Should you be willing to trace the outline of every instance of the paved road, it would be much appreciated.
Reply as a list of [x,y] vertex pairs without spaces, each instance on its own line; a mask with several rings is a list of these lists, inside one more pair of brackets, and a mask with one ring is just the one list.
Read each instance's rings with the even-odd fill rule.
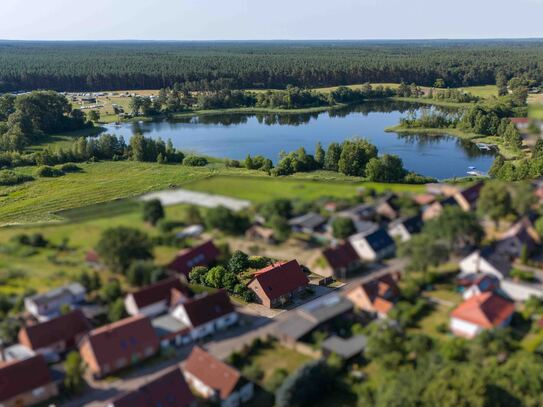
[[[63,404],[64,407],[79,407],[83,406],[94,407],[104,407],[106,401],[119,394],[136,389],[160,376],[176,366],[186,358],[192,348],[191,345],[177,349],[176,356],[165,361],[141,368],[115,381],[97,381],[89,380],[90,389],[85,392],[83,396]],[[295,309],[279,313],[272,319],[257,314],[249,307],[240,309],[240,324],[234,328],[219,333],[203,345],[209,352],[221,359],[228,357],[232,352],[241,350],[246,345],[250,344],[257,337],[264,338],[270,335],[279,322],[289,317]],[[405,263],[396,259],[391,261],[385,267],[376,267],[370,270],[362,276],[349,280],[345,286],[341,287],[340,292],[362,281],[390,271],[399,271],[404,269]],[[318,298],[324,298],[332,292]]]

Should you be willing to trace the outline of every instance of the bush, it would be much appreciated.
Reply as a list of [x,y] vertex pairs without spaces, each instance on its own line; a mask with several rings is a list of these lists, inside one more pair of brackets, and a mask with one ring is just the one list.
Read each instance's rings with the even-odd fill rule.
[[193,166],[197,167],[201,166],[205,166],[208,164],[208,160],[206,157],[198,156],[188,156],[183,159],[183,165],[188,166]]
[[59,177],[64,175],[64,173],[62,170],[49,166],[39,166],[35,172],[35,175],[39,177]]
[[256,364],[252,364],[243,368],[242,373],[243,377],[244,376],[251,381],[256,382],[260,381],[263,378],[264,374],[263,370],[257,365]]
[[60,170],[65,173],[83,172],[82,168],[73,163],[67,163],[60,166]]
[[16,172],[9,170],[2,170],[0,173],[0,186],[8,186],[20,184],[35,179],[31,176],[25,175],[16,173]]

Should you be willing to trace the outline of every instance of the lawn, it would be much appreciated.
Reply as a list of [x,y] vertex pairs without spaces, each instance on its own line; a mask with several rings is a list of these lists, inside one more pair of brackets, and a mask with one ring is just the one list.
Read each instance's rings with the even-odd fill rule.
[[541,329],[536,332],[532,332],[527,335],[522,339],[521,343],[521,347],[526,350],[530,352],[535,352],[543,342],[543,329]]
[[448,326],[449,322],[449,315],[452,309],[451,307],[439,304],[434,304],[433,309],[426,315],[418,321],[416,328],[411,328],[410,332],[422,333],[430,336],[436,339],[441,340],[447,339],[450,335],[447,333],[440,332],[439,327],[442,326]]
[[482,98],[489,98],[493,96],[498,96],[498,90],[496,85],[484,85],[482,86],[472,86],[460,88],[462,90],[466,92]]

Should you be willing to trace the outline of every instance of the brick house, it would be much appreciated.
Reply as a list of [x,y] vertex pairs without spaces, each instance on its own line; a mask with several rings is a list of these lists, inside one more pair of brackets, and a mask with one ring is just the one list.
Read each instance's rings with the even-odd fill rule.
[[188,275],[193,268],[197,266],[208,266],[214,263],[220,255],[219,251],[212,241],[208,241],[192,248],[181,250],[169,264],[167,268],[181,275],[184,275],[188,280]]
[[256,272],[247,286],[255,295],[259,303],[269,308],[273,308],[283,305],[308,286],[309,281],[307,277],[296,260],[273,264]]
[[40,354],[28,359],[6,363],[4,364],[0,363],[0,406],[5,407],[13,407],[30,406],[38,403],[42,403],[58,394],[58,389],[52,378],[51,373],[44,358]]
[[60,354],[76,346],[80,339],[90,330],[91,326],[81,310],[75,310],[66,314],[48,321],[31,325],[21,328],[18,335],[19,343],[36,352],[45,356],[47,360],[54,361],[58,360]]
[[365,311],[371,314],[375,314],[379,317],[384,318],[393,307],[395,303],[399,298],[400,292],[397,283],[398,277],[392,273],[387,273],[377,277],[369,279],[354,286],[345,293],[345,297],[351,301],[357,309]]
[[87,364],[94,377],[101,378],[114,372],[135,364],[154,355],[159,349],[159,340],[148,318],[144,314],[124,319],[108,325],[93,330],[86,335],[80,343],[79,347],[82,358]]
[[204,398],[217,402],[223,407],[235,407],[251,399],[254,393],[254,387],[253,383],[244,378],[239,371],[217,359],[196,345],[189,356],[182,365],[183,372],[186,379],[193,389]]

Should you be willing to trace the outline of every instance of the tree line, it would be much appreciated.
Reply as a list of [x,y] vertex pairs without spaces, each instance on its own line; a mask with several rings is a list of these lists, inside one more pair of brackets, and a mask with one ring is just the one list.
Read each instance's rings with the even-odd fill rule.
[[540,82],[543,76],[541,41],[510,40],[506,41],[448,41],[370,42],[358,41],[328,42],[324,41],[264,42],[205,42],[199,43],[177,42],[62,42],[26,42],[0,41],[0,91],[11,91],[41,89],[53,89],[61,91],[82,91],[136,89],[158,89],[180,83],[192,90],[210,90],[266,88],[283,89],[290,84],[301,87],[333,86],[369,82],[404,82],[431,86],[441,79],[446,87],[495,84],[498,74],[506,79],[525,73]]

